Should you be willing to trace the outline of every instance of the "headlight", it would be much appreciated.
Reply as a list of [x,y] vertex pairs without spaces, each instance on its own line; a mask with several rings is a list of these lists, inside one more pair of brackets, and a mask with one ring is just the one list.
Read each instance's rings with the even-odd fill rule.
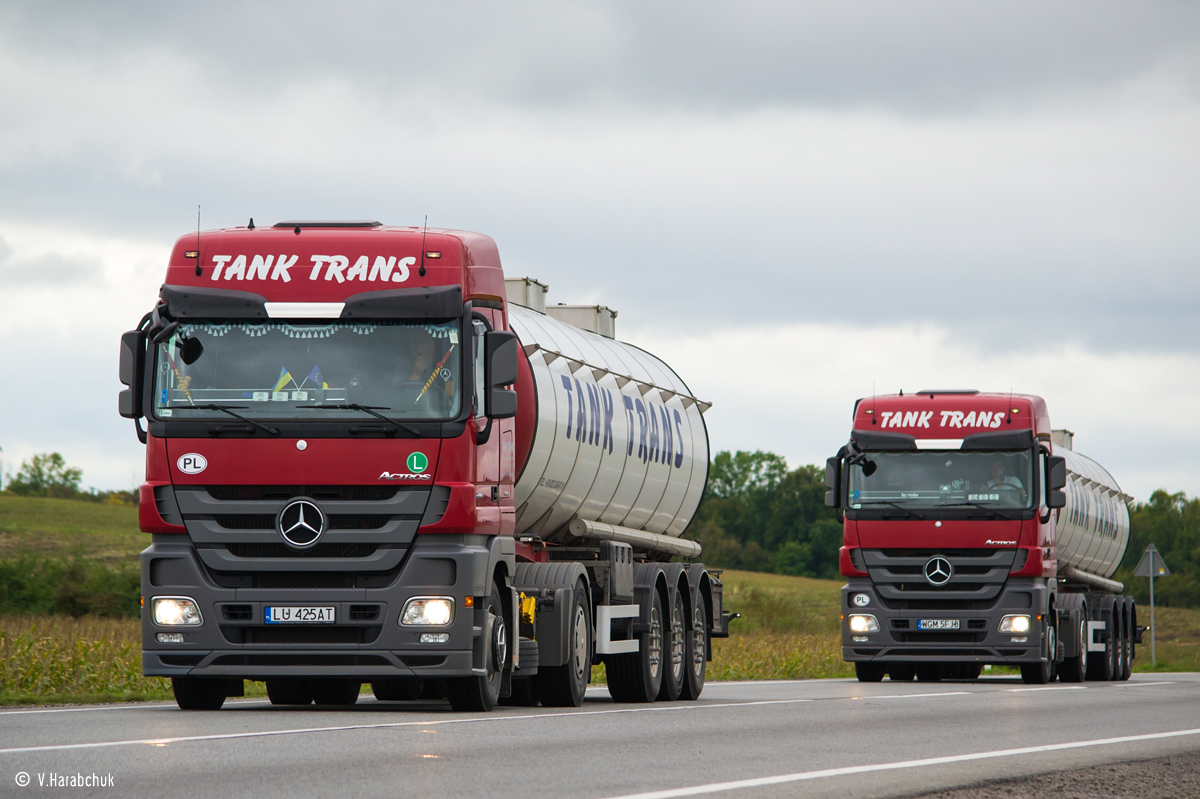
[[1031,624],[1031,617],[1028,615],[1007,615],[1002,618],[999,625],[999,632],[1006,633],[1025,633],[1029,632]]
[[153,597],[151,603],[153,620],[156,625],[167,626],[198,625],[202,624],[202,617],[197,604],[193,599],[186,597]]
[[443,626],[450,623],[454,616],[454,602],[452,598],[446,597],[417,597],[407,601],[401,613],[400,625]]
[[848,617],[848,623],[850,631],[854,633],[870,633],[879,631],[879,623],[875,616],[867,614],[855,614]]

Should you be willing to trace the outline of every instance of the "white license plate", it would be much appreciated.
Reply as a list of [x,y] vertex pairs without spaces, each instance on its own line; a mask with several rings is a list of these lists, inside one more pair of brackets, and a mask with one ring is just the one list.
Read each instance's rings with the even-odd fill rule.
[[335,623],[335,607],[293,606],[265,606],[264,620],[266,624],[305,623]]
[[919,619],[917,626],[921,630],[956,630],[960,629],[960,619]]

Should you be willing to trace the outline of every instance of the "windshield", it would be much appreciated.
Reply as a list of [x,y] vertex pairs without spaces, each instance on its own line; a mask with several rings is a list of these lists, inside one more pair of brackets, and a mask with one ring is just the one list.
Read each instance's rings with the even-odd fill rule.
[[230,414],[210,406],[218,405],[250,418],[285,420],[331,420],[369,416],[364,410],[337,406],[360,405],[392,418],[446,420],[458,417],[461,406],[459,319],[440,323],[389,321],[358,323],[229,322],[183,324],[156,349],[154,408],[157,418],[189,419],[226,417]]
[[849,486],[849,507],[858,509],[874,505],[928,508],[981,505],[986,507],[1027,508],[1031,506],[1031,451],[1011,452],[931,452],[874,452],[850,467]]

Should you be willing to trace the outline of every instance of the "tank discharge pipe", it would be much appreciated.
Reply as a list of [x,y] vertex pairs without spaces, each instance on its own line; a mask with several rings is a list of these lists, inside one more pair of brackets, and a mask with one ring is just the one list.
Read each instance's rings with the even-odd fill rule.
[[635,548],[666,553],[671,555],[691,559],[700,558],[702,546],[696,542],[608,524],[584,520],[577,517],[569,521],[568,530],[574,537],[596,540],[610,540],[629,544]]
[[1123,583],[1083,571],[1071,566],[1067,565],[1062,568],[1063,576],[1071,580],[1093,586],[1109,593],[1118,594],[1122,593],[1124,589]]

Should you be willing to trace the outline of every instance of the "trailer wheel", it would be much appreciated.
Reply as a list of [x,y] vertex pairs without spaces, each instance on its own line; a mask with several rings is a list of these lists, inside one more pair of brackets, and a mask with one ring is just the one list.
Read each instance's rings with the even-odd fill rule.
[[[1086,675],[1088,681],[1110,681],[1113,676],[1115,637],[1112,627],[1116,625],[1110,624],[1108,640],[1103,651],[1094,657],[1089,657]],[[1116,619],[1116,612],[1109,614],[1111,618]],[[1102,612],[1101,619],[1105,618]]]
[[854,662],[856,676],[859,682],[881,682],[886,672],[886,668],[884,664],[872,662]]
[[689,648],[686,646],[685,611],[682,591],[677,590],[667,619],[668,623],[664,637],[664,672],[657,698],[660,701],[673,701],[678,699],[683,689],[684,673],[688,666],[686,662]]
[[543,705],[549,707],[577,707],[581,706],[590,677],[593,647],[591,633],[589,592],[583,582],[578,582],[574,587],[570,612],[570,626],[567,651],[567,663],[557,666],[539,666],[536,677],[538,694]]
[[888,668],[889,681],[898,681],[911,682],[914,678],[916,674],[916,668],[912,665],[906,665],[894,664]]
[[178,706],[185,710],[219,710],[227,697],[227,690],[226,681],[221,679],[211,679],[192,677],[171,677],[172,689]]
[[447,693],[452,708],[457,711],[486,712],[495,709],[499,696],[504,666],[507,661],[508,636],[498,586],[493,582],[486,605],[485,640],[485,676],[472,676],[447,680]]
[[272,705],[297,705],[304,706],[312,704],[313,696],[307,680],[297,679],[274,679],[266,681],[266,688],[269,699]]
[[1059,679],[1063,682],[1083,682],[1086,678],[1088,659],[1088,654],[1086,646],[1087,616],[1087,609],[1085,604],[1078,607],[1080,620],[1077,632],[1079,644],[1079,651],[1076,655],[1067,657],[1059,664],[1058,673]]
[[372,692],[377,700],[390,702],[399,701],[410,701],[419,699],[424,688],[424,679],[417,677],[402,677],[378,680],[371,682]]
[[1127,599],[1124,604],[1122,633],[1124,654],[1122,671],[1119,679],[1123,681],[1129,680],[1131,676],[1134,656],[1134,603],[1132,599]]
[[916,666],[916,676],[918,681],[925,682],[938,682],[942,680],[944,675],[944,669],[943,664],[937,663],[929,663]]
[[1055,668],[1054,657],[1057,649],[1056,628],[1054,624],[1047,624],[1044,632],[1048,657],[1045,662],[1021,664],[1021,673],[1023,682],[1027,684],[1045,684],[1051,682],[1055,674]]
[[605,661],[610,695],[616,702],[653,702],[658,695],[663,677],[663,635],[662,622],[663,616],[661,593],[653,590],[650,618],[650,629],[637,637],[639,644],[639,652],[607,656]]
[[683,688],[679,698],[686,700],[697,700],[703,689],[706,677],[708,634],[707,617],[704,598],[699,596],[693,611],[692,627],[685,656],[685,670]]
[[309,684],[314,703],[320,706],[348,706],[353,705],[357,702],[361,687],[361,682],[357,680],[334,678],[309,680]]

